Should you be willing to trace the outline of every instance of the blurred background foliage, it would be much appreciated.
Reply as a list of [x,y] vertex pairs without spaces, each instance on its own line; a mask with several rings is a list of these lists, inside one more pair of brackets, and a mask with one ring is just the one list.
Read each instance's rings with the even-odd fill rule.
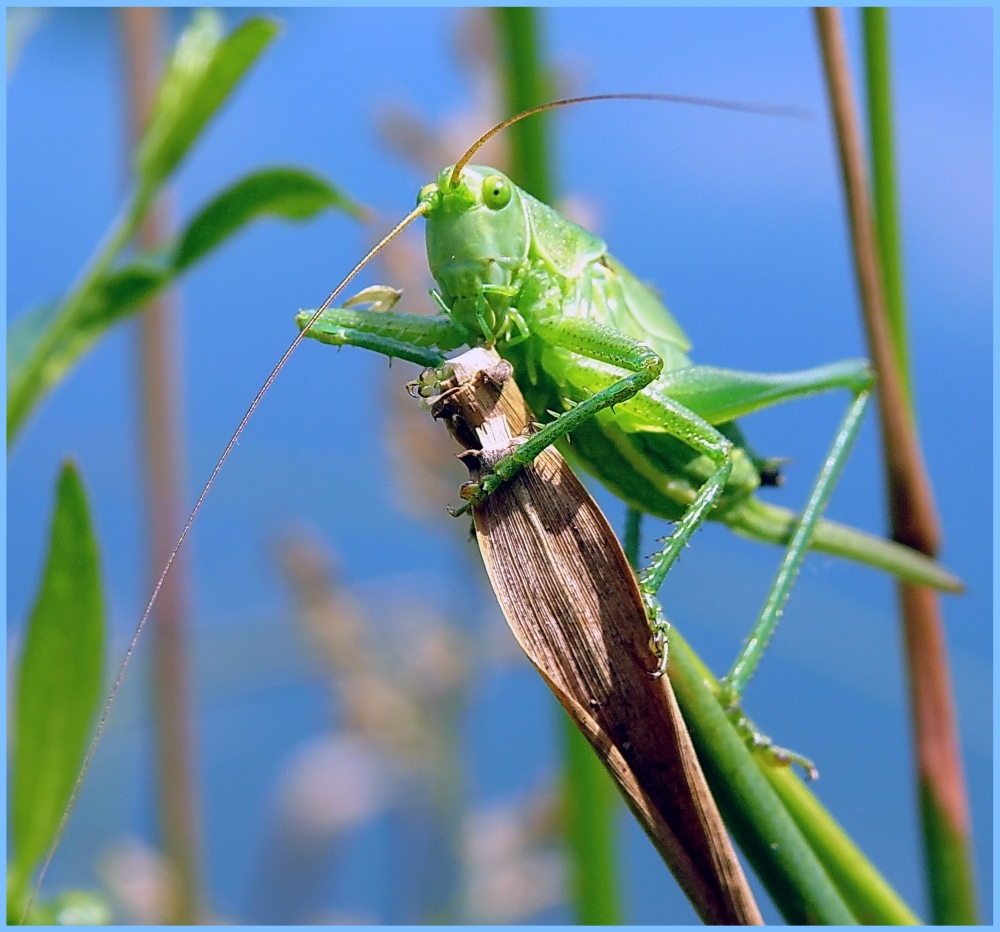
[[[249,922],[558,922],[571,918],[560,837],[557,710],[507,634],[464,524],[444,514],[465,475],[443,433],[402,391],[412,367],[304,346],[265,401],[192,535],[192,706],[207,895],[204,917]],[[837,173],[813,28],[805,10],[549,10],[541,20],[556,93],[656,90],[805,105],[818,115],[811,123],[636,105],[607,105],[558,115],[552,129],[564,191],[559,209],[607,238],[614,254],[662,288],[704,362],[765,370],[798,368],[862,352]],[[370,210],[367,227],[333,211],[302,227],[257,224],[191,269],[181,292],[186,503],[195,493],[256,389],[294,332],[293,312],[316,304],[427,182],[502,114],[495,33],[483,10],[279,10],[282,29],[175,175],[177,214],[191,218],[226,186],[266,164],[303,166],[330,178]],[[946,603],[984,899],[990,903],[990,574],[989,501],[990,56],[988,11],[905,10],[894,16],[901,198],[917,407],[946,532],[945,562],[969,583],[969,595]],[[747,707],[775,738],[818,760],[820,796],[903,895],[923,912],[918,841],[890,582],[870,572],[812,556]],[[10,320],[69,291],[127,197],[121,33],[111,10],[11,11],[8,20],[8,301]],[[15,658],[37,592],[59,460],[73,452],[86,482],[101,552],[111,664],[117,663],[147,592],[130,332],[116,328],[29,420],[8,465],[9,656]],[[177,887],[159,852],[148,760],[151,740],[140,649],[45,889],[97,889],[119,921],[158,922],[171,915]],[[757,608],[778,555],[713,527],[704,529],[663,592],[670,614],[717,671],[728,665]],[[748,427],[759,450],[794,458],[780,501],[801,501],[838,418],[840,399],[818,399],[754,416]],[[619,849],[624,921],[690,922],[692,913],[642,834],[622,810]],[[830,516],[876,530],[884,527],[874,434],[870,424],[830,509]],[[430,308],[421,231],[411,229],[365,278],[404,288],[403,310]],[[476,160],[504,169],[509,158],[501,136]],[[191,21],[190,11],[170,11],[172,38]],[[248,21],[245,13],[222,13],[227,34]],[[623,507],[602,494],[608,515],[621,526]]]

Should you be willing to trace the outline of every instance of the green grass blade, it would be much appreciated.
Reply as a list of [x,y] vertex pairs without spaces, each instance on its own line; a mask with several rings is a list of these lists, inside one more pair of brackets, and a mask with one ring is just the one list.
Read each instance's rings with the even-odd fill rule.
[[617,789],[587,740],[568,716],[563,715],[563,792],[566,841],[570,856],[568,889],[576,923],[587,925],[616,925],[621,923],[621,916],[616,849],[616,821],[620,807]]
[[863,924],[888,925],[913,925],[922,923],[794,772],[787,768],[764,766],[763,771],[851,909]]
[[873,184],[873,203],[890,333],[897,363],[907,400],[912,405],[911,379],[908,349],[904,284],[896,188],[889,45],[888,40],[888,9],[879,7],[863,8],[865,59],[866,63],[869,127]]
[[679,634],[672,628],[669,636],[670,678],[710,787],[728,827],[785,920],[791,924],[854,924],[857,920],[838,889],[762,771],[760,765],[730,721],[716,698],[717,683]]
[[[500,42],[503,85],[507,115],[511,116],[552,99],[547,74],[541,62],[539,28],[540,12],[532,7],[507,7],[494,10]],[[542,113],[518,122],[505,131],[509,134],[513,176],[516,183],[543,202],[551,204],[555,198],[547,134],[549,114]]]
[[[848,909],[864,923],[889,925],[921,923],[916,916],[792,770],[761,764],[760,768],[836,888]],[[626,554],[633,567],[638,568],[642,515],[629,508],[626,526]],[[711,675],[692,654],[693,662],[689,664],[688,691],[699,689],[699,682],[715,687]],[[722,757],[725,753],[724,749],[717,749]],[[763,876],[772,871],[766,868]]]
[[[582,734],[565,718],[563,773],[567,818],[566,835],[570,865],[572,907],[577,924],[618,924],[623,920],[618,886],[615,822],[620,800],[611,778]],[[551,96],[540,53],[539,12],[530,7],[500,8],[493,10],[499,44],[506,113],[512,115],[549,100]],[[546,113],[521,121],[508,129],[511,151],[511,177],[515,182],[544,203],[553,203],[552,169],[546,133]]]
[[11,812],[15,853],[13,864],[14,889],[23,886],[52,841],[81,764],[102,689],[104,656],[104,611],[97,544],[93,532],[85,491],[75,465],[65,462],[60,473],[45,570],[29,622],[17,678]]
[[947,814],[936,798],[933,788],[925,778],[920,778],[918,787],[926,851],[926,865],[929,878],[931,910],[936,925],[976,925],[980,923],[974,874],[974,864],[968,836],[955,831]]

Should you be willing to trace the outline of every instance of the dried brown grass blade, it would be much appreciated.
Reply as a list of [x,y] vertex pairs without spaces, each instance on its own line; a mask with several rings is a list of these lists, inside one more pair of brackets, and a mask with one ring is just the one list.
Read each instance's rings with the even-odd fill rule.
[[[704,922],[719,924],[762,924],[760,913],[706,783],[668,679],[651,677],[656,662],[649,648],[649,633],[637,584],[616,537],[603,514],[556,450],[551,448],[474,510],[477,539],[494,589],[514,636],[609,770],[630,807]],[[474,477],[508,452],[526,432],[532,418],[511,376],[511,367],[491,351],[476,348],[451,361],[456,383],[431,403],[432,414],[443,419],[467,452],[462,456]]]

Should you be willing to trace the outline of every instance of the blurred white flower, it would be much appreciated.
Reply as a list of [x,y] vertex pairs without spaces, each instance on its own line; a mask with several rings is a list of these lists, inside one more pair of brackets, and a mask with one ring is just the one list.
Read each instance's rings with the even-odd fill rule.
[[140,839],[130,838],[114,846],[101,860],[100,869],[101,877],[125,918],[136,924],[147,925],[160,925],[173,911],[173,904],[178,893],[175,875],[169,863],[159,851]]
[[390,795],[390,783],[384,758],[364,739],[350,735],[325,735],[300,748],[287,763],[278,781],[279,807],[282,821],[294,831],[306,835],[325,836],[334,834],[372,818],[386,808]]

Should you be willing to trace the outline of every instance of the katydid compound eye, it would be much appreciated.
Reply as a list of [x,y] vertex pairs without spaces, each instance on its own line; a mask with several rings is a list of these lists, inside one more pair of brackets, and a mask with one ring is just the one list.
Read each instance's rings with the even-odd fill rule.
[[482,189],[483,200],[487,207],[494,210],[501,209],[509,203],[511,196],[511,185],[504,177],[497,175],[484,178]]

